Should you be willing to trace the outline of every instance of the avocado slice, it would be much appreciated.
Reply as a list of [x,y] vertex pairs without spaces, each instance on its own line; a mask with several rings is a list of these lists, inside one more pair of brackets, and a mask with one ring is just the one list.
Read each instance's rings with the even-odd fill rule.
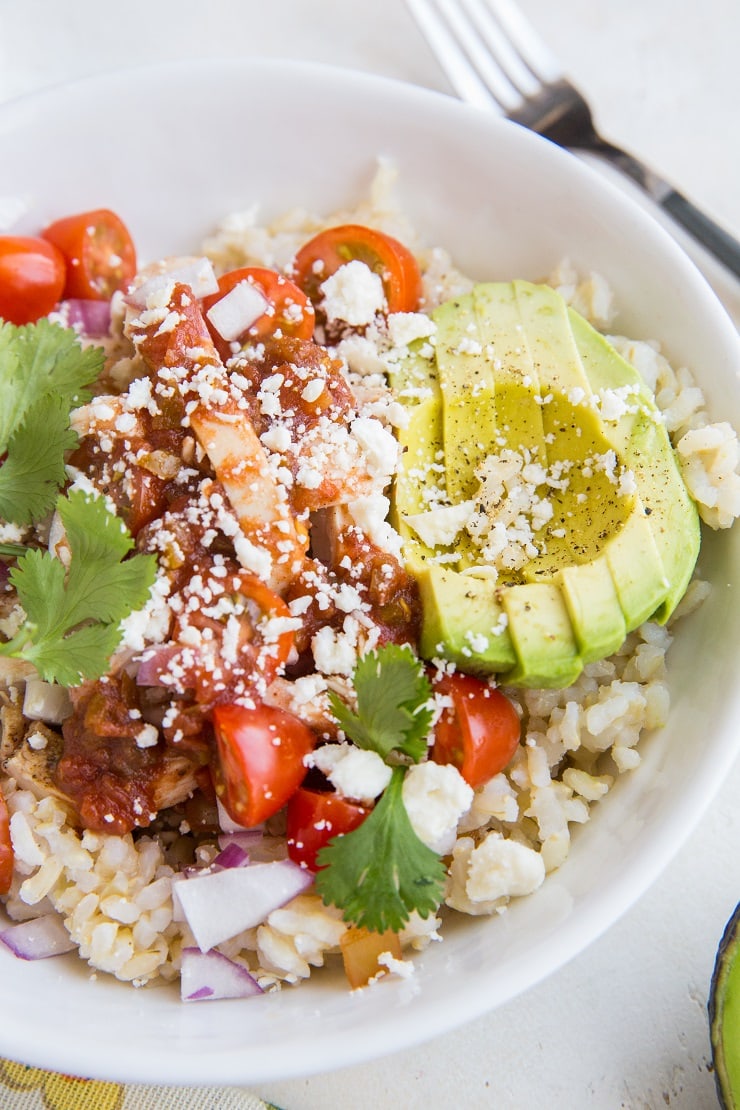
[[655,615],[660,622],[667,620],[685,592],[693,572],[700,546],[700,522],[697,509],[685,486],[664,424],[653,398],[637,372],[608,342],[605,337],[571,309],[569,315],[571,328],[595,391],[622,390],[626,395],[627,411],[609,424],[609,435],[614,447],[634,475],[644,511],[649,517],[654,540],[670,585]]
[[652,616],[665,620],[683,594],[693,571],[699,548],[699,517],[684,485],[659,411],[637,372],[550,287],[519,281],[476,285],[471,293],[440,306],[433,314],[437,328],[433,359],[420,360],[418,343],[392,373],[391,385],[409,409],[409,423],[400,433],[403,459],[392,497],[394,523],[402,535],[405,564],[419,579],[422,599],[422,654],[449,658],[467,670],[498,674],[505,683],[560,688],[573,682],[585,664],[613,653],[631,630]]
[[738,933],[740,929],[740,905],[738,905],[727,924],[719,945],[711,980],[708,1007],[712,1053],[718,1097],[723,1110],[733,1110],[740,1105],[740,961],[738,950]]
[[[550,393],[565,393],[578,387],[587,396],[591,394],[592,388],[570,325],[568,308],[562,297],[553,289],[519,280],[512,283],[518,309],[520,326],[519,333],[527,346],[532,364],[536,371],[539,391],[544,398]],[[487,300],[495,312],[495,299],[499,295],[496,284],[481,287],[489,292]],[[543,405],[543,421],[546,425],[547,406]],[[484,301],[484,296],[479,295],[476,302],[480,306]]]
[[567,607],[557,584],[552,581],[510,587],[501,591],[501,603],[508,618],[508,628],[517,658],[516,664],[505,676],[506,685],[518,685],[540,688],[559,688],[571,685],[581,672],[583,665]]
[[396,480],[392,505],[394,526],[404,535],[410,535],[410,531],[404,524],[404,516],[425,511],[434,499],[436,490],[441,496],[447,492],[444,477],[444,446],[441,399],[436,363],[418,352],[419,340],[415,349],[410,349],[403,361],[394,366],[390,382],[398,399],[404,403],[408,413],[408,423],[396,432],[403,463]]
[[580,656],[584,665],[607,657],[612,654],[621,646],[626,636],[626,624],[611,572],[606,559],[602,556],[588,563],[563,567],[556,576],[575,636]]
[[[509,619],[499,598],[495,583],[489,579],[459,573],[429,562],[425,565],[417,564],[416,573],[424,617],[420,646],[421,655],[426,658],[445,658],[467,671],[486,673],[511,670],[518,659],[508,631]],[[460,622],[459,613],[465,613],[465,620]]]
[[605,557],[614,582],[616,591],[628,631],[638,627],[655,613],[666,595],[669,585],[648,519],[641,506],[630,517],[626,525],[614,538],[607,548]]
[[[436,364],[439,381],[447,490],[450,499],[456,502],[467,499],[476,487],[475,468],[494,447],[497,434],[496,391],[495,375],[490,358],[486,356],[481,343],[472,298],[465,297],[440,306],[434,315],[436,327]],[[471,406],[478,414],[472,426],[470,418]]]

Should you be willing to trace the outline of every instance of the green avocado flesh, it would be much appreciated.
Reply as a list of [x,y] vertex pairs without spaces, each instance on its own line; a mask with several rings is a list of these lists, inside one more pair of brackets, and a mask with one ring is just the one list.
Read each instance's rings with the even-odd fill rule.
[[711,1041],[716,1083],[721,1104],[725,1110],[733,1110],[740,1105],[740,962],[738,950],[738,929],[740,925],[740,907],[739,905],[728,923],[719,946],[712,978],[708,1005]]
[[434,310],[434,342],[415,341],[396,365],[390,383],[407,409],[408,423],[400,432],[401,463],[393,491],[393,522],[402,536],[405,564],[419,582],[422,604],[421,654],[451,660],[470,672],[496,673],[503,683],[558,688],[573,683],[585,665],[613,653],[628,633],[650,617],[665,622],[686,590],[698,555],[700,539],[698,513],[683,483],[665,427],[649,390],[637,373],[604,338],[547,286],[516,281],[476,285],[471,292]]

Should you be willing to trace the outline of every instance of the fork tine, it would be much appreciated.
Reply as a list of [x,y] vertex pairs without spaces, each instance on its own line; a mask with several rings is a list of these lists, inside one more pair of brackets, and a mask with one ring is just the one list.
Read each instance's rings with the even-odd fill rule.
[[465,8],[470,21],[509,83],[518,93],[520,99],[537,94],[541,87],[541,80],[520,52],[508,31],[495,12],[496,5],[484,0],[458,0],[459,6]]
[[[499,62],[498,56],[494,54],[482,37],[478,23],[481,13],[474,5],[457,0],[437,0],[437,5],[477,73],[496,101],[507,111],[514,109],[521,103],[522,95]],[[495,43],[495,28],[489,19],[489,30]]]
[[[435,55],[445,59],[445,71],[454,89],[461,98],[480,107],[490,110],[493,102],[506,112],[520,99],[511,85],[496,70],[486,52],[464,19],[451,14],[449,4],[445,9],[443,17],[441,6],[430,0],[406,0],[407,5]],[[484,78],[474,63],[473,55],[483,62],[484,71],[493,71],[493,84]]]
[[532,75],[542,83],[555,82],[563,78],[563,70],[560,63],[531,24],[526,18],[513,0],[480,0],[494,16],[505,36],[511,49],[516,53]]

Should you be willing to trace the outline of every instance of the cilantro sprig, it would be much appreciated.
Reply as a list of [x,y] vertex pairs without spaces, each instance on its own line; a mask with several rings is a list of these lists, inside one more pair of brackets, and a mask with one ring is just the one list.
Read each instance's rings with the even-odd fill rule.
[[108,510],[105,499],[76,491],[58,498],[56,506],[64,529],[69,550],[69,566],[46,552],[30,548],[20,557],[8,576],[27,618],[10,641],[0,644],[0,654],[30,662],[44,679],[70,687],[102,675],[121,639],[120,622],[128,615],[145,604],[155,577],[156,562],[153,556],[135,555],[126,559],[134,543],[122,521]]
[[[389,783],[372,812],[356,829],[329,842],[318,854],[320,869],[316,875],[316,887],[324,902],[341,908],[345,920],[373,931],[400,930],[414,911],[424,918],[435,912],[443,896],[445,869],[440,857],[423,843],[412,828],[403,800],[403,784],[408,766],[395,765]],[[387,645],[360,658],[353,676],[358,712],[349,709],[335,694],[331,695],[332,710],[340,727],[359,747],[375,751],[389,763],[393,753],[400,753],[418,763],[426,753],[426,735],[432,720],[431,685],[411,648]]]
[[427,748],[425,739],[432,719],[431,684],[422,671],[418,660],[409,648],[390,643],[376,652],[370,652],[360,658],[354,671],[353,682],[357,698],[357,713],[353,712],[333,691],[329,695],[333,713],[342,731],[360,747],[374,751],[386,759],[392,750],[402,752],[416,762],[423,758]]
[[104,354],[101,348],[82,348],[75,332],[43,319],[36,323],[18,327],[9,323],[0,323],[0,457],[5,456],[0,469],[0,516],[6,521],[24,525],[40,520],[52,510],[59,489],[65,481],[65,455],[78,441],[69,423],[70,409],[90,398],[87,387],[98,377],[103,366]]
[[398,766],[393,770],[391,779],[380,800],[365,821],[350,833],[334,839],[319,852],[318,861],[323,869],[316,873],[316,886],[323,899],[343,908],[345,920],[379,933],[387,930],[400,931],[414,910],[424,919],[436,910],[442,897],[445,869],[439,856],[424,844],[414,832],[403,803],[402,790],[406,768]]

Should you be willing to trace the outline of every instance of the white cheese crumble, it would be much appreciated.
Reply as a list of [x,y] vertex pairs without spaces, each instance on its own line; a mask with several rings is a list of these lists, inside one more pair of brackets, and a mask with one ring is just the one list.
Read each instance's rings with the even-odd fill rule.
[[158,743],[159,734],[157,728],[151,724],[145,724],[137,734],[135,738],[137,746],[141,749],[152,747]]
[[370,324],[378,312],[382,311],[386,303],[382,280],[365,263],[358,260],[353,260],[341,266],[321,284],[320,289],[323,297],[322,306],[328,320],[341,322],[354,326],[364,326]]
[[475,501],[469,500],[453,505],[441,506],[426,512],[405,515],[404,520],[416,533],[427,547],[447,546],[453,543],[459,534],[466,526],[475,508]]
[[394,435],[381,424],[379,420],[371,417],[361,416],[353,420],[351,426],[351,434],[363,451],[367,470],[371,477],[386,482],[392,477],[396,470],[398,451],[398,444]]
[[541,855],[534,850],[511,839],[505,839],[494,832],[488,834],[472,853],[468,865],[468,878],[466,889],[469,897],[476,902],[492,901],[502,897],[522,896],[531,893],[541,885],[545,876],[545,868]]
[[317,378],[309,381],[301,392],[302,399],[308,403],[313,403],[318,400],[325,388],[325,383],[323,379]]
[[411,824],[418,837],[435,852],[446,854],[453,849],[458,822],[468,810],[473,800],[473,791],[453,765],[442,765],[429,761],[409,767],[405,776],[402,789],[403,799]]
[[392,773],[391,769],[376,752],[359,748],[349,743],[323,745],[308,756],[305,761],[308,766],[315,766],[324,773],[339,794],[359,802],[371,803],[384,791],[390,781]]
[[0,542],[5,543],[21,543],[25,535],[25,528],[13,523],[0,521]]
[[350,501],[347,506],[348,512],[354,523],[363,531],[370,541],[382,550],[401,558],[402,538],[387,520],[390,507],[390,500],[383,493],[375,493]]
[[40,751],[45,749],[48,745],[48,737],[40,732],[32,732],[27,737],[28,746],[35,751]]
[[405,979],[411,978],[415,972],[415,966],[413,962],[409,960],[398,959],[389,952],[383,952],[378,956],[377,961],[378,965],[384,967],[391,973]]
[[172,614],[168,600],[171,587],[169,580],[164,574],[158,574],[152,587],[149,598],[142,609],[132,611],[121,623],[122,639],[118,649],[128,649],[142,652],[147,644],[163,642],[167,635],[172,618]]
[[416,340],[422,338],[428,338],[434,335],[436,331],[436,324],[430,317],[422,313],[398,312],[389,315],[387,322],[389,337],[394,346],[405,347]]
[[235,553],[241,566],[263,580],[269,580],[272,572],[273,558],[267,549],[258,547],[244,536],[235,536],[233,541]]
[[376,342],[364,335],[350,334],[342,339],[337,346],[336,351],[337,355],[345,361],[350,371],[360,377],[370,377],[384,374],[385,364]]
[[316,669],[321,673],[329,675],[335,674],[351,676],[357,663],[359,642],[359,624],[355,618],[346,616],[342,630],[336,630],[328,626],[321,627],[313,637],[311,644]]
[[446,903],[458,911],[474,915],[490,914],[502,910],[510,899],[532,893],[541,885],[545,877],[545,864],[540,853],[515,840],[503,838],[497,831],[491,831],[477,846],[471,837],[463,836],[455,844],[450,868]]

